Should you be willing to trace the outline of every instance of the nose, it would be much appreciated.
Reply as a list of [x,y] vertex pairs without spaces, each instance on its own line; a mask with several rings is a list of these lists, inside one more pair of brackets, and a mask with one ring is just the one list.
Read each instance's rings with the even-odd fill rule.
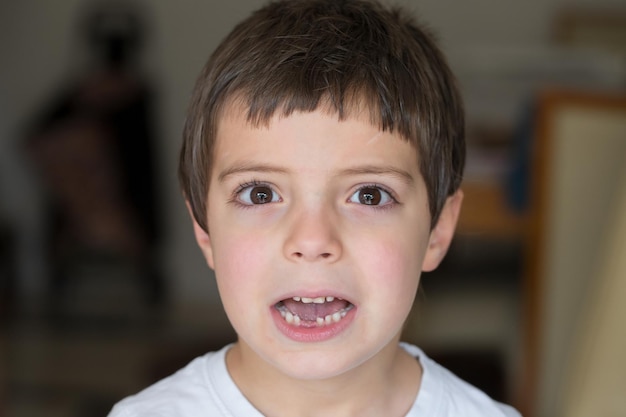
[[319,262],[321,261],[330,263],[334,262],[340,258],[342,253],[342,246],[337,225],[336,217],[332,210],[313,209],[315,210],[301,210],[294,214],[289,225],[289,229],[284,244],[284,254],[287,259],[296,262]]

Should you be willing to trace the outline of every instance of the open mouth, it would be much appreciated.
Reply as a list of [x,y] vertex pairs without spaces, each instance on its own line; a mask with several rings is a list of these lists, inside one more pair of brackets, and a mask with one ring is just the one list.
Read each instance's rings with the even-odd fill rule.
[[341,298],[337,298],[333,296],[321,296],[313,298],[301,297],[296,296],[276,303],[275,307],[280,313],[283,319],[290,325],[306,327],[321,327],[340,322],[355,305]]

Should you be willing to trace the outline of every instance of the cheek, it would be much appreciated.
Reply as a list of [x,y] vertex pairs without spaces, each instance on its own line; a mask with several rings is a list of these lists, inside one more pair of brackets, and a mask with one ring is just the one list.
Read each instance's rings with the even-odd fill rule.
[[250,234],[238,235],[232,235],[226,234],[219,239],[220,244],[214,248],[216,262],[215,267],[215,271],[220,291],[228,291],[236,294],[238,298],[253,286],[255,282],[262,282],[259,276],[260,272],[265,270],[263,264],[267,262],[268,258],[267,251],[267,240]]
[[424,251],[424,244],[404,242],[398,239],[391,238],[367,245],[361,251],[361,264],[365,269],[364,273],[370,275],[370,282],[376,285],[378,293],[388,296],[399,297],[408,296],[412,298],[412,289],[416,289],[419,282],[420,266]]

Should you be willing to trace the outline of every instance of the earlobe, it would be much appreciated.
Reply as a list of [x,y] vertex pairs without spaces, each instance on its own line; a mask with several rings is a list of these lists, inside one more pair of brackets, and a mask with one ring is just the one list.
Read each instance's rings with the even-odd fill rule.
[[214,270],[214,264],[213,251],[210,237],[208,232],[203,229],[198,223],[194,216],[188,201],[186,201],[186,205],[193,223],[194,233],[195,239],[203,254],[209,267]]
[[440,263],[447,252],[453,238],[463,199],[463,191],[457,190],[453,195],[448,197],[445,203],[437,223],[431,232],[427,249],[421,269],[425,272],[433,271]]

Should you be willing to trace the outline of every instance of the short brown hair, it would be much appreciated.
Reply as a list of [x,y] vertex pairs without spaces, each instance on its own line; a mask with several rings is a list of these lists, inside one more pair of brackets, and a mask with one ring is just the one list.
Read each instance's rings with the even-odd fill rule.
[[456,82],[444,58],[427,31],[419,26],[401,9],[388,9],[377,3],[366,0],[283,0],[270,3],[237,25],[211,55],[196,84],[184,129],[179,168],[179,177],[184,194],[199,225],[207,231],[206,208],[212,163],[212,155],[219,118],[226,105],[235,99],[247,109],[247,119],[254,125],[267,124],[276,111],[286,116],[296,111],[312,112],[323,104],[343,119],[359,107],[369,110],[372,123],[382,130],[397,132],[417,148],[419,166],[427,187],[432,228],[436,223],[446,198],[457,190],[461,182],[465,158],[464,113]]

